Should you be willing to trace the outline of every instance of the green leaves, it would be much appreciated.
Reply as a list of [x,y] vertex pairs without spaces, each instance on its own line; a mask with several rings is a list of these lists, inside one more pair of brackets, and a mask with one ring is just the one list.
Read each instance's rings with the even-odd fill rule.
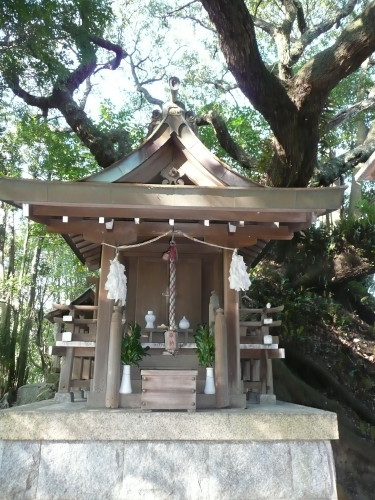
[[139,362],[143,359],[144,356],[149,355],[148,350],[150,349],[149,346],[143,348],[140,342],[141,332],[141,326],[135,322],[130,324],[127,332],[123,337],[121,347],[121,360],[124,364],[129,365],[135,365],[139,366]]
[[197,328],[197,332],[194,337],[197,348],[197,354],[199,362],[199,365],[207,367],[212,367],[214,363],[215,355],[215,345],[214,336],[212,335],[208,326],[204,324],[200,324]]

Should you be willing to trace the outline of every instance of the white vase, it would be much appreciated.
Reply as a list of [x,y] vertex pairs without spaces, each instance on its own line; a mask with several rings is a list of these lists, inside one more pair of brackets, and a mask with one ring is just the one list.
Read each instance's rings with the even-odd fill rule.
[[215,387],[214,378],[213,367],[206,367],[206,381],[204,391],[205,394],[215,394]]
[[121,383],[119,392],[121,393],[119,394],[128,394],[132,393],[132,388],[131,384],[130,371],[131,366],[129,365],[123,365],[123,371]]
[[184,329],[188,329],[190,327],[190,323],[189,322],[185,316],[183,316],[179,323],[179,328],[183,330]]
[[146,327],[147,328],[154,328],[154,324],[156,317],[153,312],[154,311],[147,311],[149,312],[145,315]]

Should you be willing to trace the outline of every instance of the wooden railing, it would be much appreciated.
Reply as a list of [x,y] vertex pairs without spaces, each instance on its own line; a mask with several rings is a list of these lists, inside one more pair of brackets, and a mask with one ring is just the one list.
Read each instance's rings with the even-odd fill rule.
[[276,399],[273,389],[272,359],[281,358],[285,358],[285,350],[279,347],[279,337],[270,335],[269,328],[281,326],[281,320],[273,320],[272,315],[279,312],[283,311],[284,306],[272,307],[268,304],[265,308],[261,309],[246,308],[240,309],[240,315],[253,316],[261,316],[256,321],[252,316],[251,320],[240,322],[240,354],[242,373],[242,378],[245,390],[254,393],[258,402],[275,403]]
[[55,310],[69,311],[70,314],[62,317],[55,317],[54,322],[60,326],[55,335],[55,346],[52,347],[51,354],[61,357],[60,367],[59,393],[68,393],[74,389],[89,389],[90,385],[90,381],[93,377],[97,326],[97,321],[96,317],[98,307],[90,305],[80,305],[52,304]]

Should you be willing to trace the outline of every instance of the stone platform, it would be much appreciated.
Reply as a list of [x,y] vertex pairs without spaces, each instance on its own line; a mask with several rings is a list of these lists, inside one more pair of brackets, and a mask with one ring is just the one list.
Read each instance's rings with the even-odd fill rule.
[[116,499],[230,500],[275,499],[298,500],[336,499],[335,470],[330,440],[338,438],[336,414],[282,402],[269,406],[251,405],[245,410],[163,411],[88,409],[85,403],[58,403],[50,400],[0,411],[0,499],[46,499],[77,500]]

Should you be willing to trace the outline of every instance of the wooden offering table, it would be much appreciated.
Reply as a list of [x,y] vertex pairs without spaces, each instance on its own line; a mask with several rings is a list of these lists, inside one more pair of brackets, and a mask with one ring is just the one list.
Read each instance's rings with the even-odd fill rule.
[[180,409],[184,409],[190,411],[195,411],[196,407],[196,394],[197,370],[141,370],[141,380],[142,384],[141,401],[141,405],[142,409],[171,409],[175,410]]

